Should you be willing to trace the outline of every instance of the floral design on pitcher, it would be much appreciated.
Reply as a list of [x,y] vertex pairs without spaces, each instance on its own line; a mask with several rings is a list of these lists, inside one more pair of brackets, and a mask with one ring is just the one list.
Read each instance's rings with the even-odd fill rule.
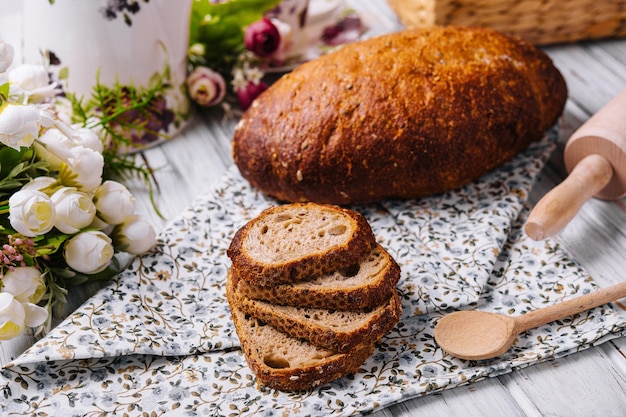
[[[120,13],[128,26],[132,25],[131,15],[137,14],[140,10],[140,4],[139,0],[107,0],[106,5],[99,10],[107,20],[113,20],[117,18]],[[148,3],[150,0],[143,0],[144,3]]]
[[142,100],[148,100],[145,108],[141,109],[132,108],[116,115],[115,110],[120,101],[127,104],[131,104],[132,100],[132,96],[138,94],[135,88],[131,86],[122,86],[118,92],[112,92],[111,96],[106,99],[103,113],[111,118],[111,126],[121,134],[129,139],[133,145],[148,145],[161,139],[164,134],[167,134],[170,124],[174,122],[175,116],[173,111],[167,107],[166,99],[160,94],[156,94]]
[[[169,78],[171,72],[167,63],[162,72],[153,74],[148,86],[122,85],[117,83],[113,86],[104,86],[98,82],[94,89],[95,93],[84,102],[85,109],[92,114],[107,122],[108,133],[113,140],[108,141],[109,148],[124,153],[138,149],[169,139],[169,132],[184,123],[191,115],[189,106],[175,106],[176,103],[168,101],[168,97],[173,91],[174,87]],[[69,75],[69,68],[62,66],[62,58],[52,51],[45,51],[49,66],[54,69],[59,78],[59,88],[63,89],[63,83]],[[90,122],[80,114],[75,113],[72,106],[68,106],[68,111],[65,116],[75,122]],[[69,92],[62,93],[74,102],[83,100]],[[184,97],[185,91],[181,91],[180,95]]]

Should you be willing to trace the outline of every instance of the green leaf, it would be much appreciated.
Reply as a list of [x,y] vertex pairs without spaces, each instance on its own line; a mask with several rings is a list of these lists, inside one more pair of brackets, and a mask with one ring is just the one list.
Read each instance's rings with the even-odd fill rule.
[[16,165],[21,162],[25,153],[25,149],[18,151],[14,149],[7,146],[2,146],[0,149],[0,178],[5,179]]
[[5,83],[0,85],[0,102],[2,99],[6,99],[8,97],[10,88],[10,84],[9,83]]
[[67,80],[69,76],[69,68],[67,67],[63,67],[59,70],[58,74],[58,78],[61,80]]
[[47,172],[48,163],[44,161],[35,161],[34,154],[32,148],[21,148],[20,152],[5,146],[0,146],[0,199],[11,194],[15,190],[20,188],[34,177]]
[[60,248],[65,241],[71,237],[71,235],[61,234],[57,235],[49,233],[50,234],[42,235],[37,241],[37,251],[36,256],[50,255],[56,253]]

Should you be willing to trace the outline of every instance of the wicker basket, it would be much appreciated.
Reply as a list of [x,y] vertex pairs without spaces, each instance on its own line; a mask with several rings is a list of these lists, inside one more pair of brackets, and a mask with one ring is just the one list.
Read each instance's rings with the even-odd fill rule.
[[541,45],[613,37],[621,37],[626,35],[626,0],[388,0],[401,22],[408,27],[426,27],[434,25],[486,26],[508,34],[517,35],[530,42]]

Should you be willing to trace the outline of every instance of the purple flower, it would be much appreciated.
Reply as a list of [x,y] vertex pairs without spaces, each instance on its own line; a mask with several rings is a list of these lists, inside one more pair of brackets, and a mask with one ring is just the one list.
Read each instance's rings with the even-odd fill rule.
[[190,96],[197,103],[203,106],[212,106],[220,103],[223,99],[226,92],[226,86],[223,77],[218,73],[206,67],[200,66],[194,69],[189,75],[187,79],[187,84]]
[[270,19],[264,17],[260,20],[249,25],[246,29],[244,37],[244,41],[246,48],[255,54],[260,57],[266,57],[271,55],[278,50],[281,42],[281,36],[279,31],[276,26],[272,23]]
[[362,28],[362,24],[358,15],[353,14],[346,16],[346,17],[332,26],[326,27],[323,32],[321,39],[324,44],[332,46],[340,45],[346,43],[355,41],[359,38]]
[[242,110],[246,110],[252,103],[261,93],[267,89],[267,85],[262,82],[250,82],[246,85],[236,90],[237,98],[240,106]]

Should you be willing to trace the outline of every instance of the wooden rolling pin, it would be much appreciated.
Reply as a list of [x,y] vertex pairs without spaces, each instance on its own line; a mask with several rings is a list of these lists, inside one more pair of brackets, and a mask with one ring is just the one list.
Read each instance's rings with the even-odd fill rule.
[[568,176],[565,180],[549,192],[537,203],[526,222],[525,229],[528,236],[535,240],[541,240],[559,233],[572,219],[586,201],[593,197],[606,200],[614,200],[626,195],[626,89],[624,89],[605,106],[578,129],[569,139],[564,150],[564,161]]

